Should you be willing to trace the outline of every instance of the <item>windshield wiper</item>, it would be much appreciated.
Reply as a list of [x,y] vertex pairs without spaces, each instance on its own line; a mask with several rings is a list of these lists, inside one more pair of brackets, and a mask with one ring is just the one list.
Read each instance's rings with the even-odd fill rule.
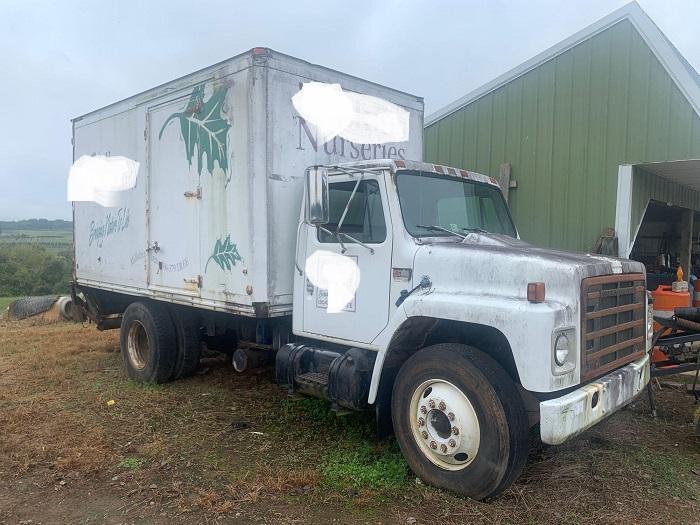
[[416,227],[425,229],[431,231],[443,231],[448,233],[459,237],[462,239],[466,238],[466,236],[443,227],[435,225],[421,225],[419,223]]
[[461,228],[459,229],[463,231],[470,232],[489,233],[491,233],[482,228],[478,227],[470,227],[468,228]]

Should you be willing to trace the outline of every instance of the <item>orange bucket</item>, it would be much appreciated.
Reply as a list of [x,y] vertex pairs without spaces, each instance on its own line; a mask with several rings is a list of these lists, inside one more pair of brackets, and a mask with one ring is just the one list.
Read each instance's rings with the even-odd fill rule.
[[[688,307],[691,303],[691,297],[689,291],[681,292],[676,292],[672,291],[672,286],[668,285],[659,285],[656,290],[652,291],[653,303],[653,308],[655,312],[662,311],[672,311],[677,307]],[[654,321],[654,333],[661,327]]]

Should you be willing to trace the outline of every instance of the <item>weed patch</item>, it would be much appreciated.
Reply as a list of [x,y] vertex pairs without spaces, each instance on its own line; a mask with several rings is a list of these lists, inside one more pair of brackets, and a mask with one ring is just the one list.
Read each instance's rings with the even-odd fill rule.
[[143,464],[143,460],[137,458],[131,457],[127,457],[121,459],[119,463],[119,467],[131,470],[138,470]]
[[407,482],[408,467],[395,441],[374,445],[368,441],[354,443],[354,446],[333,450],[323,458],[320,469],[326,483],[337,488],[373,488],[398,489]]

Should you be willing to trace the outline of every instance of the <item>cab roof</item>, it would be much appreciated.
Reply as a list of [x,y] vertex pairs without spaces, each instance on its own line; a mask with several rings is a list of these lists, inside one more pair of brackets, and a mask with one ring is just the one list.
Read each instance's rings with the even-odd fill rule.
[[411,160],[391,159],[377,159],[369,161],[361,161],[349,162],[327,167],[332,172],[334,168],[341,168],[337,171],[342,171],[342,168],[351,169],[367,169],[388,168],[393,171],[406,170],[422,171],[455,178],[464,178],[478,182],[484,183],[499,187],[498,181],[492,177],[475,172],[443,165]]

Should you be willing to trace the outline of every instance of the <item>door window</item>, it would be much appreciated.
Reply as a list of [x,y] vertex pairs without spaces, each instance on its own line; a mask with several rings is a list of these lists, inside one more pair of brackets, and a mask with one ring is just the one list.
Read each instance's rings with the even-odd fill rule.
[[[377,180],[363,180],[359,184],[353,197],[352,192],[358,182],[352,181],[333,183],[329,184],[329,208],[330,222],[323,227],[333,233],[343,233],[363,243],[370,244],[380,244],[386,239],[386,226],[379,186]],[[338,243],[336,236],[319,228],[318,237],[320,243]],[[349,238],[343,236],[341,240],[345,243],[353,243]],[[343,218],[341,227],[337,228],[342,218]],[[347,213],[342,217],[347,207]]]

